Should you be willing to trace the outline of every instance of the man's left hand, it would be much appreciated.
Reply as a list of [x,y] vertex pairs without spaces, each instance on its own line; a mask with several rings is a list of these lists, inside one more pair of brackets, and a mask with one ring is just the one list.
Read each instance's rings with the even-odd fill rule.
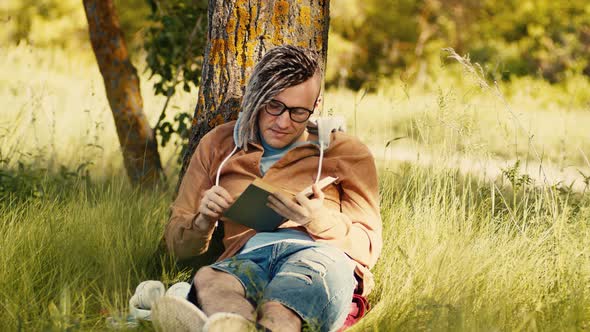
[[323,208],[324,194],[315,183],[312,187],[314,195],[311,199],[302,194],[295,195],[296,203],[291,197],[279,192],[275,193],[269,196],[267,205],[280,215],[303,226],[312,221],[319,213]]

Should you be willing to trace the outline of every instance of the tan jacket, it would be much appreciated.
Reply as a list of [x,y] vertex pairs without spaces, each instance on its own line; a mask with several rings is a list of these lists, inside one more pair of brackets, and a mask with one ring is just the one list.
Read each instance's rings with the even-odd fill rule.
[[[329,176],[339,177],[338,181],[324,189],[327,215],[304,226],[286,220],[280,228],[295,228],[305,231],[317,241],[328,243],[341,249],[357,263],[356,274],[363,279],[363,294],[368,294],[374,285],[372,275],[368,269],[374,266],[380,253],[382,246],[377,174],[374,159],[367,147],[354,137],[340,132],[332,133],[330,146],[324,153],[322,177]],[[213,231],[201,232],[194,224],[202,194],[214,185],[217,171],[223,159],[229,155],[234,147],[233,132],[235,121],[214,128],[201,140],[194,153],[180,187],[178,195],[171,208],[171,217],[166,227],[165,236],[168,250],[180,259],[197,256],[207,251]],[[248,153],[240,150],[229,159],[221,170],[220,185],[236,198],[257,177],[261,177],[271,185],[294,192],[299,192],[314,182],[319,160],[319,147],[310,143],[296,147],[289,151],[262,176],[259,165],[264,150],[259,144],[249,143]],[[235,255],[256,232],[245,226],[223,219],[225,235],[223,241],[225,249],[219,260]]]

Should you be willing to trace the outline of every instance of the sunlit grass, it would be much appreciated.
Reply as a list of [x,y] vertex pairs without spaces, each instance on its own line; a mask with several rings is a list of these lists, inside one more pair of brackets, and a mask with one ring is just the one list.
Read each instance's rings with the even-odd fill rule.
[[133,191],[124,184],[113,182],[90,187],[83,182],[78,182],[69,188],[45,187],[45,196],[24,201],[10,200],[0,205],[0,238],[2,250],[0,257],[0,289],[2,308],[0,319],[2,329],[45,330],[49,328],[90,327],[105,328],[104,319],[107,315],[117,315],[124,310],[132,289],[142,280],[153,278],[161,279],[163,265],[158,254],[158,247],[170,199],[166,193],[152,192],[144,193]]
[[407,165],[394,172],[382,171],[382,207],[385,230],[385,245],[381,260],[374,272],[377,280],[376,292],[372,295],[376,304],[370,316],[359,327],[359,331],[375,327],[379,330],[537,330],[581,330],[589,327],[590,321],[590,222],[590,197],[559,196],[547,189],[524,189],[517,194],[516,204],[493,184],[460,177],[454,170],[426,169]]
[[[481,89],[466,79],[459,83],[450,81],[443,76],[426,88],[408,88],[401,82],[393,83],[389,89],[368,95],[363,92],[335,91],[326,93],[325,111],[343,115],[348,119],[349,131],[355,132],[371,145],[382,146],[392,139],[404,137],[399,145],[428,147],[436,150],[443,149],[466,154],[485,154],[494,158],[541,161],[563,167],[575,165],[587,165],[584,156],[590,149],[590,137],[584,124],[590,122],[590,99],[585,103],[564,105],[557,102],[547,102],[547,96],[539,98],[535,89],[545,86],[534,81],[520,80],[503,88],[515,95],[509,101],[509,107],[489,91]],[[558,96],[567,93],[557,88],[547,88],[547,94]],[[578,82],[579,94],[585,94],[585,88],[590,88],[587,82]],[[572,94],[571,100],[584,98]],[[526,90],[515,92],[511,89]]]
[[[512,191],[495,184],[462,177],[452,170],[386,163],[380,166],[381,199],[384,228],[384,247],[381,259],[374,271],[377,285],[371,299],[374,309],[357,328],[385,330],[441,329],[445,330],[582,329],[590,324],[590,225],[590,196],[571,193],[558,194],[546,188],[527,187],[517,190],[515,200],[511,199]],[[138,192],[116,181],[95,186],[82,181],[65,188],[47,186],[42,197],[7,201],[0,205],[0,227],[2,252],[0,262],[1,325],[6,329],[44,330],[50,328],[104,329],[107,316],[126,315],[128,297],[141,280],[158,279],[169,283],[189,276],[187,271],[178,271],[158,250],[171,196],[168,192]]]
[[[424,86],[415,88],[396,81],[386,89],[367,94],[339,90],[326,92],[324,111],[346,116],[350,130],[372,146],[399,145],[410,150],[423,149],[436,156],[430,165],[407,164],[389,160],[379,161],[384,240],[383,254],[374,271],[378,285],[370,298],[374,309],[354,330],[581,330],[590,328],[590,188],[575,192],[547,185],[533,186],[515,169],[511,178],[488,180],[446,168],[442,160],[452,153],[514,159],[536,159],[532,146],[541,153],[546,164],[586,166],[582,152],[590,152],[590,142],[584,124],[590,121],[584,94],[575,89],[589,83],[572,81],[568,87],[550,87],[538,82],[524,80],[500,88],[510,103],[510,109],[489,91],[482,90],[466,77],[441,76]],[[141,190],[130,188],[124,174],[115,130],[99,73],[89,53],[74,58],[57,50],[40,50],[23,47],[0,50],[0,160],[0,330],[105,330],[107,316],[126,316],[128,300],[135,286],[144,279],[158,279],[168,283],[188,277],[189,272],[173,265],[161,251],[161,238],[172,196],[171,189]],[[163,103],[162,97],[153,97],[148,81],[141,82],[147,116],[153,126]],[[173,188],[177,150],[171,145],[161,152]],[[183,94],[172,98],[172,109],[192,112],[195,96]],[[570,90],[571,101],[559,94]]]

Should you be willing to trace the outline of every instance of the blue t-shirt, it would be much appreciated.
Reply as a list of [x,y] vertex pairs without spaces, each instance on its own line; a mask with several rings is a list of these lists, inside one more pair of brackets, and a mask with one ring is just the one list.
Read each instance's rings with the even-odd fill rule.
[[295,142],[283,148],[274,148],[267,144],[261,136],[261,141],[264,151],[260,164],[260,169],[262,176],[266,173],[270,167],[279,160],[291,149],[301,145],[307,144],[309,142]]

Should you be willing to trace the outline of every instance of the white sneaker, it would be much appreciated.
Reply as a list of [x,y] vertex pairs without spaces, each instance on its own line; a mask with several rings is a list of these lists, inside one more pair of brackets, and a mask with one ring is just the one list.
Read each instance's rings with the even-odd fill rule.
[[208,319],[206,315],[192,303],[185,299],[174,296],[163,296],[154,303],[152,310],[152,321],[156,331],[163,332],[201,332]]
[[203,332],[244,332],[257,331],[255,324],[251,321],[238,314],[233,313],[219,312],[221,313],[216,313],[210,316],[203,328]]
[[130,299],[129,304],[130,315],[136,319],[141,320],[151,320],[151,309],[153,304],[161,297],[165,294],[165,286],[159,281],[149,280],[140,283],[136,288],[135,293]]
[[191,286],[189,283],[185,282],[179,282],[174,284],[166,291],[165,296],[174,296],[186,299],[189,293]]

